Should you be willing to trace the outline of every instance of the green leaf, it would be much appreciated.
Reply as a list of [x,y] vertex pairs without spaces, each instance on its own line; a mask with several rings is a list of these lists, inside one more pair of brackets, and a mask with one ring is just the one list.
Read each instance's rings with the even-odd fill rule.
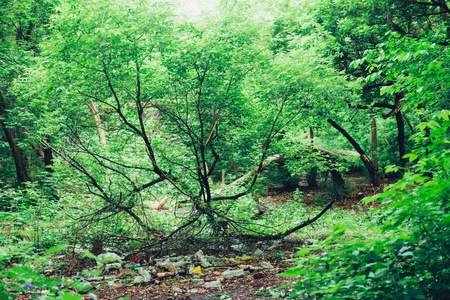
[[450,215],[442,219],[442,222],[446,223],[450,223]]
[[418,155],[413,153],[410,153],[405,155],[404,154],[403,158],[409,158],[410,163],[411,162],[418,158]]
[[302,247],[298,252],[297,250],[297,255],[300,256],[306,256],[306,254],[307,254],[313,249],[306,247]]
[[77,295],[69,293],[64,293],[60,295],[57,299],[64,300],[78,300],[83,298],[85,296],[81,295]]

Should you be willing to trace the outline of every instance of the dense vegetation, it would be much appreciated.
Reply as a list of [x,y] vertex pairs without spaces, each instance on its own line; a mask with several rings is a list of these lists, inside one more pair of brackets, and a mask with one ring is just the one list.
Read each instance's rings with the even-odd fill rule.
[[[242,237],[249,241],[280,239],[309,229],[310,223],[324,218],[335,202],[345,199],[351,187],[342,174],[363,169],[375,189],[389,179],[393,184],[362,202],[381,201],[381,208],[370,212],[363,225],[350,218],[327,219],[320,224],[328,233],[312,246],[298,250],[297,267],[284,274],[299,278],[290,297],[336,299],[350,298],[381,299],[446,299],[450,293],[450,129],[448,100],[450,95],[449,2],[445,0],[386,0],[210,1],[208,8],[184,10],[180,1],[1,0],[0,93],[0,157],[1,273],[0,296],[8,300],[12,279],[33,278],[53,287],[54,281],[43,279],[26,262],[35,262],[57,250],[78,246],[100,253],[104,247],[131,252],[148,251],[160,247],[177,247],[203,238],[217,243],[228,237]],[[307,216],[304,205],[298,199],[265,215],[258,199],[273,183],[296,188],[302,178],[312,187],[330,173],[329,196],[318,200],[315,215]],[[173,214],[154,213],[167,202]],[[357,157],[344,157],[348,152],[357,153]],[[13,261],[25,264],[9,268]]]

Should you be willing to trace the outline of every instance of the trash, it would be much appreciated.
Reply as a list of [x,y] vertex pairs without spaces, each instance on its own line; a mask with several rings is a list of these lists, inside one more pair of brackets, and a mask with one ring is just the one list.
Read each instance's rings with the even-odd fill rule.
[[201,265],[206,268],[209,267],[213,266],[212,265],[207,259],[203,258],[200,262]]
[[245,249],[245,245],[243,244],[238,244],[234,245],[231,245],[231,248],[236,251],[239,252],[245,252],[244,247]]
[[169,277],[177,275],[177,273],[175,272],[171,272],[169,273],[157,273],[157,278]]
[[197,274],[202,274],[202,271],[200,266],[197,266],[192,272],[192,273]]
[[79,292],[80,293],[86,293],[93,288],[91,284],[84,279],[82,278],[75,281],[71,284],[72,288]]
[[48,275],[53,275],[55,274],[55,270],[51,269],[48,269],[43,271],[44,275],[50,276]]
[[[93,277],[88,277],[84,279],[87,281],[101,281],[106,280],[104,276],[95,276]],[[110,277],[111,279],[111,276],[107,276]]]
[[139,263],[140,262],[143,260],[145,260],[143,257],[139,256],[134,256],[130,257],[130,259],[131,261]]
[[268,262],[264,261],[260,263],[262,267],[269,269],[273,269],[274,268],[273,265]]
[[206,282],[217,281],[223,281],[226,279],[222,276],[216,276],[214,277],[208,277],[204,278],[205,283]]
[[176,272],[180,270],[172,265],[160,265],[160,267],[167,269],[171,271]]
[[177,262],[176,262],[172,264],[173,267],[178,268],[179,268],[187,264],[189,262],[182,260]]
[[152,277],[148,271],[143,268],[139,268],[137,269],[139,274],[145,279],[145,281],[151,280]]
[[104,253],[106,254],[101,254],[97,256],[98,260],[97,263],[100,265],[107,264],[105,263],[117,262],[121,263],[121,257],[118,255],[114,253]]
[[237,270],[228,270],[223,272],[222,275],[224,277],[227,279],[244,275],[244,271],[243,269],[239,269]]
[[201,283],[205,282],[205,280],[201,278],[194,278],[193,281],[195,283]]
[[136,276],[133,281],[134,284],[140,283],[144,281],[144,277],[140,276]]
[[188,273],[191,274],[192,274],[195,268],[193,265],[189,265],[188,268]]
[[272,250],[279,246],[281,242],[282,241],[274,241],[272,246],[269,247],[268,250]]
[[244,261],[253,259],[254,258],[250,256],[247,256],[243,257],[236,257],[237,261],[238,260]]
[[186,292],[190,293],[198,293],[199,291],[200,290],[193,288],[195,289],[191,289]]
[[262,250],[258,249],[252,254],[256,257],[263,256],[264,254],[264,252]]
[[214,281],[206,282],[204,286],[206,287],[204,288],[217,288],[221,287],[221,282],[218,280]]
[[121,264],[119,263],[109,263],[111,264],[106,264],[105,269],[105,271],[118,270],[121,268]]
[[154,280],[150,280],[148,281],[143,281],[136,283],[133,284],[136,286],[144,286],[153,285],[157,282]]
[[179,287],[174,287],[173,290],[175,292],[182,292],[182,289],[178,288]]
[[26,290],[30,289],[34,289],[35,287],[33,284],[29,283],[28,283],[24,285],[24,289]]
[[213,265],[208,261],[208,258],[204,255],[202,250],[200,250],[196,253],[195,254],[195,260],[199,262],[203,267],[209,267]]
[[98,296],[92,293],[89,293],[87,298],[84,299],[86,299],[97,300],[98,298]]

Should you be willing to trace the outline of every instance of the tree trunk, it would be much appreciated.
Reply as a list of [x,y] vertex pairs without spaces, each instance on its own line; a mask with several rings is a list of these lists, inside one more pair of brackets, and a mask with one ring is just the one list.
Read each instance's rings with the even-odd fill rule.
[[378,165],[377,146],[377,129],[375,115],[370,110],[371,116],[370,114],[371,120],[371,131],[372,133],[371,138],[371,142],[372,158],[373,164],[376,171],[378,170]]
[[367,156],[363,150],[357,142],[341,127],[335,122],[333,120],[329,119],[326,121],[329,123],[342,134],[343,134],[352,145],[357,152],[359,153],[360,157],[367,169],[373,185],[378,185],[379,183],[378,176],[372,162]]
[[14,132],[11,128],[7,128],[6,124],[4,121],[6,118],[6,103],[1,92],[0,93],[0,117],[1,119],[0,124],[2,127],[4,132],[11,151],[13,156],[16,169],[17,179],[22,183],[30,181],[26,168],[26,164],[24,158],[22,149],[19,148],[15,140]]
[[88,106],[90,110],[92,116],[95,123],[96,127],[99,137],[100,143],[104,146],[106,146],[107,142],[106,141],[106,137],[105,132],[103,128],[102,122],[97,107],[93,101],[92,101],[88,103]]
[[406,166],[406,160],[402,157],[406,154],[405,145],[405,131],[403,118],[402,113],[401,111],[398,111],[395,115],[397,123],[398,132],[398,136],[397,137],[399,149],[400,163],[401,166],[404,167]]

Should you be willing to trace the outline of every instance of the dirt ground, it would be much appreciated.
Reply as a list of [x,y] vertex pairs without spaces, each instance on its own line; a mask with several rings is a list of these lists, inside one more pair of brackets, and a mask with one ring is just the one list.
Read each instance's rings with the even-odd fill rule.
[[[147,265],[141,257],[137,256],[124,258],[122,267],[102,273],[103,279],[91,283],[93,289],[85,292],[84,299],[181,299],[185,300],[208,299],[280,299],[273,294],[282,291],[286,294],[294,287],[290,286],[280,289],[276,289],[283,285],[295,283],[295,278],[282,277],[278,276],[295,265],[290,260],[295,254],[306,242],[292,239],[279,242],[262,242],[251,249],[259,249],[264,253],[258,256],[252,255],[253,252],[244,253],[240,251],[229,253],[219,251],[214,247],[209,248],[214,250],[205,250],[205,257],[213,255],[218,258],[211,267],[202,267],[201,274],[196,275],[188,272],[176,274],[171,274],[174,269],[166,266],[155,267],[153,263]],[[346,197],[335,204],[338,208],[352,210],[357,206],[361,207],[360,200],[367,196],[373,195],[381,191],[383,186],[373,187],[364,176],[355,176],[348,178],[349,186]],[[59,277],[63,276],[71,278],[83,270],[95,267],[96,263],[93,259],[83,258],[81,256],[68,253],[59,257],[61,267],[53,276]],[[315,188],[310,188],[304,184],[300,184],[301,198],[304,203],[310,206],[321,205],[331,193],[328,187],[322,184]],[[295,196],[293,192],[275,188],[259,200],[261,204],[275,206],[280,205],[288,200],[293,200]],[[243,270],[244,274],[220,282],[220,287],[210,288],[205,287],[205,279],[220,277],[225,270]],[[142,263],[143,267],[153,271],[153,279],[138,283],[133,281],[137,274],[136,263]],[[173,253],[172,258],[182,255],[186,255],[189,251],[184,251]],[[156,272],[171,275],[155,280]],[[31,299],[29,295],[22,295],[17,299]],[[272,267],[263,267],[264,263],[269,263]],[[370,207],[363,207],[364,211]],[[190,253],[191,258],[195,253]]]

